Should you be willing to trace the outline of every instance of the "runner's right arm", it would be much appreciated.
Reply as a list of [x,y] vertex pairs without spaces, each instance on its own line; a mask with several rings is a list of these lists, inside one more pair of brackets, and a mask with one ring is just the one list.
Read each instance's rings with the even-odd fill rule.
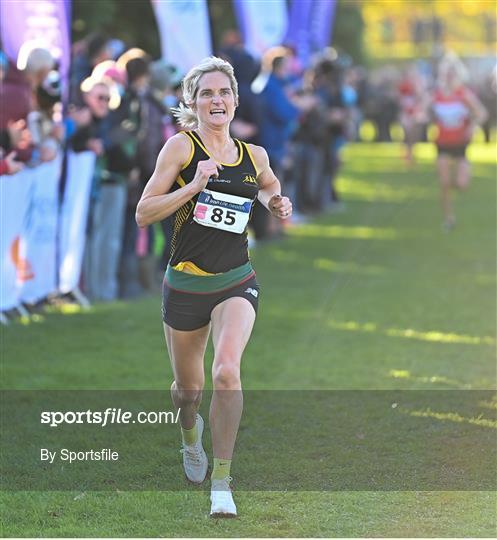
[[194,179],[190,182],[176,191],[169,193],[183,166],[189,159],[191,148],[191,143],[183,134],[177,134],[168,140],[158,156],[156,167],[144,190],[136,210],[136,221],[139,227],[144,227],[162,220],[171,215],[205,187],[210,176],[217,176],[218,172],[215,162],[211,160],[202,161],[198,163]]

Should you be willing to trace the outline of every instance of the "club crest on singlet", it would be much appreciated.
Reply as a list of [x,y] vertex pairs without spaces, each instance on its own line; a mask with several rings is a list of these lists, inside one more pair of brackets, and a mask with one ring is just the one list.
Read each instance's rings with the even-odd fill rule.
[[255,176],[249,174],[245,174],[243,179],[243,183],[246,184],[252,184],[257,185],[257,181]]

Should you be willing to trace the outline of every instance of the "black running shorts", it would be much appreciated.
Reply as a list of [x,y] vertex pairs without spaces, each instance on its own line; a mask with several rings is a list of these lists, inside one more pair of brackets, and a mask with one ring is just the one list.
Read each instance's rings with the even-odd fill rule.
[[202,327],[208,324],[211,319],[211,314],[214,307],[225,300],[234,297],[239,297],[246,298],[250,303],[257,314],[259,291],[259,287],[255,275],[247,280],[230,288],[215,292],[205,293],[194,293],[172,289],[164,280],[163,287],[162,318],[167,325],[177,330],[188,331],[194,330]]
[[444,155],[448,155],[454,158],[465,158],[466,154],[467,144],[463,144],[455,146],[446,146],[439,144],[437,146],[438,154],[439,156]]

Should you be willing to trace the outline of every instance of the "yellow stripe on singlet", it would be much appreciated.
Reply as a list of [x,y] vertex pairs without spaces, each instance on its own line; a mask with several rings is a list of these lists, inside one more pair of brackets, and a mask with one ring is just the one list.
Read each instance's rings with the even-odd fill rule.
[[248,143],[242,142],[242,144],[245,148],[254,168],[256,172],[257,177],[258,176],[260,171],[258,169],[253,155]]
[[[242,162],[243,156],[243,146],[241,142],[237,139],[233,139],[239,151],[239,156],[235,163],[231,163],[219,162],[218,163],[223,166],[232,167],[238,166]],[[210,158],[213,159],[211,155],[207,149],[197,135],[193,132],[189,132],[190,135]]]
[[217,274],[209,273],[201,269],[191,261],[183,261],[172,267],[174,270],[182,272],[189,274],[201,276],[211,276]]
[[184,131],[179,132],[183,134],[184,134],[190,142],[191,148],[190,152],[189,157],[185,163],[182,166],[181,170],[185,170],[191,162],[193,158],[194,154],[195,148],[193,141],[189,135]]

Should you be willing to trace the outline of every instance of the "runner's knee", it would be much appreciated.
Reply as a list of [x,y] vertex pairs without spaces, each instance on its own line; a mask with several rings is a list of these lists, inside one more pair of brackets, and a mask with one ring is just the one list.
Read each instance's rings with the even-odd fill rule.
[[216,390],[237,390],[241,388],[240,374],[240,370],[238,362],[235,362],[233,358],[227,355],[223,355],[217,357],[214,363],[213,370],[213,385]]
[[202,394],[203,386],[203,382],[198,381],[197,383],[193,383],[188,385],[189,386],[179,384],[175,380],[171,386],[171,390],[174,394],[182,406],[185,406],[189,404],[199,402],[201,398]]

